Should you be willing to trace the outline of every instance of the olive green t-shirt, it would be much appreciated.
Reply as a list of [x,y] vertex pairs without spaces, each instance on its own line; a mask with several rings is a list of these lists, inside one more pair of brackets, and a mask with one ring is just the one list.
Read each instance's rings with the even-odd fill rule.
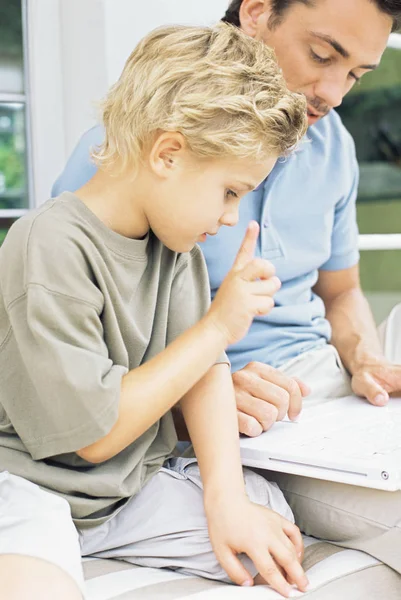
[[196,245],[190,253],[178,254],[168,249],[151,233],[143,240],[128,239],[110,230],[73,194],[65,193],[23,217],[13,225],[0,251],[0,470],[8,470],[66,498],[70,504],[73,518],[80,528],[98,524],[111,516],[157,472],[176,444],[176,434],[170,411],[138,439],[118,455],[101,464],[90,464],[75,453],[105,436],[117,421],[122,377],[163,350],[169,343],[204,315],[211,300],[206,266],[200,250]]

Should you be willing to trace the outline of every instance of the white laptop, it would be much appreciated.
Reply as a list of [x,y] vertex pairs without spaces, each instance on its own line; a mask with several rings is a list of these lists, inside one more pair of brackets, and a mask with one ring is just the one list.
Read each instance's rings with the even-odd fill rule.
[[350,396],[336,399],[323,400],[317,404],[308,405],[308,399],[304,400],[304,408],[297,423],[286,420],[275,424],[271,430],[256,438],[241,438],[241,456],[244,465],[338,482],[392,491],[401,490],[401,398],[391,398],[388,406],[381,408],[370,405],[367,401],[354,396]]

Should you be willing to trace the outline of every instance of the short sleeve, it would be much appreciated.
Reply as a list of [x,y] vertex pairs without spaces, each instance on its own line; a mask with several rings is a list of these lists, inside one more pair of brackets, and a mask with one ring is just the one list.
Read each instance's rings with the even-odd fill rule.
[[88,181],[96,173],[97,168],[91,157],[91,150],[101,144],[104,139],[104,129],[99,125],[92,128],[83,134],[68,160],[66,166],[53,185],[50,196],[55,197],[66,191],[74,192]]
[[[169,308],[167,330],[167,343],[170,343],[185,331],[197,323],[206,313],[210,306],[210,285],[205,260],[198,246],[195,246],[191,253],[181,258],[177,266],[177,271],[172,286]],[[223,363],[229,365],[231,363],[224,352],[216,362],[216,364]]]
[[[16,299],[8,309],[12,335],[8,342],[7,355],[11,359],[4,377],[13,377],[18,380],[6,387],[14,390],[14,396],[2,397],[1,401],[17,433],[32,456],[36,460],[64,453],[73,452],[93,443],[108,433],[117,419],[122,377],[128,371],[124,367],[113,364],[109,357],[98,308],[90,303],[49,290],[39,284],[29,284],[24,295]],[[17,362],[23,370],[19,377],[11,360],[16,356],[20,357]]]
[[334,221],[331,239],[331,255],[329,259],[321,268],[321,270],[334,271],[350,268],[359,263],[358,236],[358,230],[356,212],[356,202],[359,180],[359,169],[355,154],[353,142],[352,144],[351,174],[350,177],[351,184],[347,192],[344,196],[337,204],[335,208]]

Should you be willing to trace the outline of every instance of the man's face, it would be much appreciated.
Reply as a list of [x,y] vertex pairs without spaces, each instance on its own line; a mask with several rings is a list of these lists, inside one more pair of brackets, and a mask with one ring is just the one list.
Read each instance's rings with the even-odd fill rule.
[[308,115],[309,125],[313,124],[332,109],[340,105],[344,97],[362,76],[376,68],[385,49],[392,26],[392,19],[380,11],[372,0],[315,0],[311,6],[296,2],[284,13],[281,22],[272,29],[268,23],[271,16],[270,0],[244,0],[241,9],[241,26],[246,33],[264,41],[275,50],[278,61],[290,89],[304,94],[308,102]]

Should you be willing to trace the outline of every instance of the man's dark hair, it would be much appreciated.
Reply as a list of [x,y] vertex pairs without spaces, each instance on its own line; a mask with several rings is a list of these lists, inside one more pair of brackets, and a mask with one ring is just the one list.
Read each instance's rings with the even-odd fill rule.
[[[285,12],[295,3],[302,3],[308,5],[313,5],[317,0],[271,0],[272,15],[269,21],[270,28],[273,28],[278,25],[281,21]],[[384,13],[393,18],[393,32],[401,28],[401,0],[369,0],[372,2]],[[222,20],[233,25],[240,26],[240,9],[243,0],[232,0]]]

